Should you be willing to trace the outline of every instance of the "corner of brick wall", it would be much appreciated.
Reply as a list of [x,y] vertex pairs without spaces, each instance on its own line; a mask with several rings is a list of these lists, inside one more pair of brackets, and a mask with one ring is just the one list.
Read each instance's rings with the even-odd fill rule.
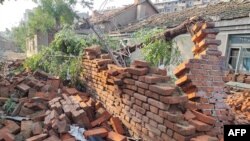
[[221,55],[222,53],[218,50],[218,46],[221,42],[220,40],[216,40],[216,36],[219,31],[216,29],[214,29],[214,23],[196,23],[192,28],[193,35],[192,40],[195,45],[192,50],[194,55],[194,58],[180,64],[175,70],[175,74],[178,79],[176,83],[184,92],[188,97],[189,100],[186,106],[186,108],[190,110],[195,114],[197,119],[203,123],[209,124],[212,126],[209,131],[203,132],[205,134],[212,136],[216,136],[222,139],[223,131],[223,125],[232,122],[233,118],[231,114],[228,105],[226,105],[225,100],[227,96],[223,89],[224,85],[223,77],[225,76],[226,70],[224,67],[225,65],[225,58]]

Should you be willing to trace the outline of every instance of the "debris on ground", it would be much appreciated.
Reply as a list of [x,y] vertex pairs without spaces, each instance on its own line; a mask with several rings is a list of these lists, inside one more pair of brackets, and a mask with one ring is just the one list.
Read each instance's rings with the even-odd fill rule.
[[238,124],[249,124],[250,120],[250,91],[247,91],[243,92],[235,92],[235,93],[228,96],[226,102],[231,108],[235,115],[235,123]]
[[[78,91],[76,88],[64,86],[62,81],[60,79],[40,70],[38,70],[32,73],[23,71],[17,74],[12,74],[12,76],[2,76],[0,82],[0,107],[0,127],[0,140],[11,141],[17,140],[20,141],[24,140],[31,141],[38,141],[42,140],[47,141],[70,141],[79,140],[83,141],[88,140],[92,140],[96,138],[95,136],[101,137],[100,140],[106,140],[106,138],[110,138],[116,141],[123,141],[127,140],[124,132],[117,132],[117,126],[123,128],[121,121],[107,112],[101,103],[97,102],[93,99],[87,93]],[[20,62],[8,64],[8,67],[13,70],[20,66]],[[77,134],[77,130],[80,132]]]

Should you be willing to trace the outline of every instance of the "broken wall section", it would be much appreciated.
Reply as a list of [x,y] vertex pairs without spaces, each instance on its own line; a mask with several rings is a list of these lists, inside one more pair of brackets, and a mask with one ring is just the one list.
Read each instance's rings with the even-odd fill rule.
[[220,40],[216,40],[216,36],[219,31],[216,29],[214,29],[214,23],[198,23],[193,26],[192,31],[194,34],[192,40],[195,45],[192,51],[194,55],[194,59],[190,59],[177,67],[175,71],[175,75],[176,75],[178,79],[175,84],[182,88],[182,89],[188,97],[187,109],[191,110],[197,117],[201,121],[204,123],[209,124],[213,127],[211,131],[205,132],[205,134],[222,138],[223,132],[223,125],[231,123],[233,119],[229,107],[225,104],[225,99],[227,96],[223,89],[224,85],[223,77],[224,77],[226,72],[225,67],[225,59],[218,50],[218,46],[221,42]]
[[155,68],[149,67],[148,63],[136,60],[129,68],[124,68],[114,65],[108,55],[102,54],[100,50],[96,48],[89,48],[85,50],[85,54],[83,57],[83,68],[82,77],[87,87],[89,93],[98,100],[102,102],[106,109],[112,114],[120,118],[123,123],[127,128],[130,135],[136,137],[142,138],[144,140],[153,141],[151,140],[164,141],[185,141],[209,131],[212,132],[211,130],[214,123],[205,123],[200,120],[199,115],[185,109],[189,98],[187,95],[182,95],[175,85],[171,84],[170,80],[165,71]]

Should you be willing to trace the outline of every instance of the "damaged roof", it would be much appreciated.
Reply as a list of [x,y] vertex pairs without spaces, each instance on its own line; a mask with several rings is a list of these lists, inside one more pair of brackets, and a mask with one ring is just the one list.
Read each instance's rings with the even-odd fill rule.
[[91,22],[95,24],[106,22],[110,21],[110,19],[120,14],[125,12],[131,8],[146,2],[158,13],[160,12],[156,9],[156,8],[152,3],[150,0],[144,0],[143,2],[136,4],[135,3],[133,4],[127,5],[123,7],[115,9],[103,11],[102,12],[94,11],[93,15],[90,19],[90,23]]
[[148,28],[152,28],[158,26],[160,26],[166,28],[170,28],[174,27],[178,25],[188,18],[190,17],[197,16],[201,16],[205,18],[206,19],[211,19],[214,21],[226,20],[230,20],[240,18],[249,17],[250,11],[250,2],[248,1],[247,1],[239,3],[240,2],[222,2],[215,5],[208,5],[204,7],[196,7],[187,9],[182,11],[171,13],[163,13],[155,15],[136,23],[132,23],[128,26],[125,26],[119,31],[123,33],[137,31],[138,29],[147,27]]

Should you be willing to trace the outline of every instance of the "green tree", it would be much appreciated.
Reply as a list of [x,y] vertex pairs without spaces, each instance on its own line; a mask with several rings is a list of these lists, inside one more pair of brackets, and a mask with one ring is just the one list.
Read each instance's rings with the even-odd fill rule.
[[[55,29],[58,31],[61,27],[62,29],[62,25],[65,24],[71,25],[73,22],[74,18],[76,18],[77,17],[75,12],[73,8],[77,3],[77,0],[34,0],[39,6],[38,8],[43,12],[52,17],[53,17],[55,24]],[[84,8],[85,7],[91,7],[93,3],[93,1],[91,0],[82,0],[80,1]]]
[[27,22],[28,29],[29,31],[29,35],[32,35],[38,32],[47,32],[51,30],[55,27],[55,21],[53,17],[49,13],[45,12],[40,8],[42,7],[38,7],[33,10],[33,11],[29,13],[29,20]]
[[151,64],[155,66],[162,65],[169,65],[174,52],[174,55],[178,55],[179,53],[178,49],[174,48],[173,47],[173,41],[167,41],[164,39],[158,38],[160,39],[152,40],[152,38],[153,36],[158,34],[163,33],[164,30],[155,28],[156,29],[144,29],[140,30],[134,34],[135,42],[138,42],[143,43],[143,47],[142,49],[143,55],[146,61],[150,62]]
[[58,31],[60,29],[61,25],[61,24],[65,23],[66,24],[72,24],[75,16],[75,14],[72,8],[71,8],[72,2],[70,3],[65,0],[36,0],[35,2],[40,6],[38,7],[42,12],[47,14],[51,16],[55,21],[55,27]]
[[25,23],[21,22],[18,27],[13,27],[11,30],[11,38],[14,40],[18,47],[20,47],[21,50],[24,51],[26,50],[26,39],[28,36],[28,29]]

